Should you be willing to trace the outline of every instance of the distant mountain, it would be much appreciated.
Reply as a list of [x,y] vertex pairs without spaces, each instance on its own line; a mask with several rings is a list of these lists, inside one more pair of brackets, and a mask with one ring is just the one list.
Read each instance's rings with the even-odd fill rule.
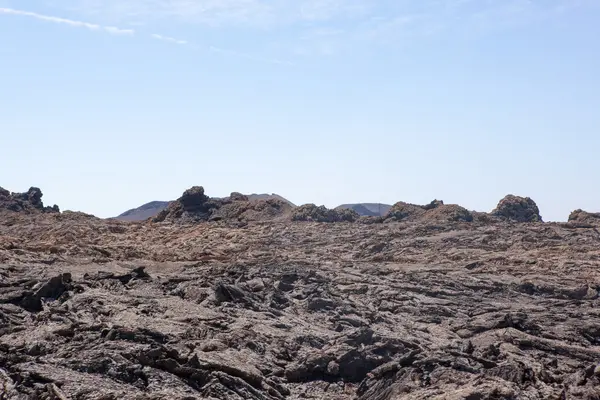
[[295,207],[295,204],[294,204],[288,200],[277,194],[274,193],[270,194],[253,194],[247,195],[248,199],[251,201],[266,200],[271,199],[275,199],[283,201]]
[[116,219],[124,221],[141,221],[147,219],[156,215],[168,206],[170,202],[168,201],[152,201],[141,206],[137,208],[131,209],[123,213],[116,217]]
[[[123,221],[142,221],[155,216],[167,207],[172,201],[152,201],[137,208],[131,209],[114,218]],[[272,199],[277,199],[288,203],[292,206],[296,206],[293,203],[279,195],[272,193],[274,194],[251,194],[247,196],[250,201],[254,201]]]
[[359,215],[364,216],[382,216],[386,215],[392,206],[387,204],[377,203],[356,203],[354,204],[344,204],[335,208],[338,209],[350,209],[356,211]]

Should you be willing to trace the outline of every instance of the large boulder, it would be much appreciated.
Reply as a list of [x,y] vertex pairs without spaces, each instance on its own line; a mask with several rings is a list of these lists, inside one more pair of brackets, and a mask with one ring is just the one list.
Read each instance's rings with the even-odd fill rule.
[[36,212],[60,212],[59,208],[56,204],[52,207],[45,207],[42,201],[43,193],[38,187],[31,187],[27,192],[21,193],[11,193],[7,190],[0,187],[0,209],[4,209],[16,212],[23,212],[27,213]]
[[357,212],[351,209],[329,209],[324,206],[317,206],[314,204],[305,204],[294,209],[292,216],[292,221],[315,222],[324,222],[328,223],[343,222],[355,222],[361,217]]
[[182,222],[193,222],[208,221],[211,215],[212,210],[219,207],[218,201],[214,201],[205,195],[203,186],[195,186],[186,190],[179,199],[169,204],[167,208],[161,211],[153,220],[155,222],[160,222],[168,220],[176,220]]
[[184,192],[178,201],[181,205],[184,211],[191,212],[198,212],[196,211],[204,212],[206,208],[206,204],[209,199],[209,197],[205,195],[203,186],[194,186]]
[[523,197],[512,195],[506,195],[498,204],[491,214],[505,220],[524,223],[529,222],[543,222],[543,221],[536,203],[530,197]]

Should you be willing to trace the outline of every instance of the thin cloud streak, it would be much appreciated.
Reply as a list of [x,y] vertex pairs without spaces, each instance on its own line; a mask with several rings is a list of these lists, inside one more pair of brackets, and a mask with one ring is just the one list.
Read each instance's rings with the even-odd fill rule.
[[152,34],[151,37],[158,40],[162,41],[181,45],[185,45],[189,44],[189,42],[185,40],[181,40],[166,36],[158,34]]
[[94,31],[104,31],[110,34],[117,35],[132,35],[136,32],[132,29],[123,29],[111,26],[106,26],[80,21],[51,16],[20,10],[5,8],[0,8],[0,14],[4,14],[22,16],[32,18],[43,21],[67,25],[74,27],[85,28]]
[[[102,31],[114,35],[133,35],[137,32],[132,29],[124,29],[111,26],[107,26],[81,21],[52,16],[26,11],[7,8],[0,8],[0,14],[13,15],[33,18],[38,20],[71,26],[73,27],[84,28],[94,31]],[[210,46],[210,47],[202,49],[215,53],[269,63],[283,65],[294,65],[293,63],[276,59],[262,57],[237,51]],[[190,45],[192,49],[203,50],[199,47],[187,41],[155,33],[148,36],[156,40],[178,45]]]

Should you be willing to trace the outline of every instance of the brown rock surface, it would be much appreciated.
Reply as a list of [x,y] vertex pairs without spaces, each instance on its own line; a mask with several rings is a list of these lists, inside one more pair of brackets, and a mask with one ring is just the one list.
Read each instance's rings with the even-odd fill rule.
[[[552,223],[522,224],[448,221],[392,222],[384,224],[330,224],[286,222],[251,222],[235,227],[225,221],[189,225],[167,219],[161,224],[101,220],[81,213],[16,213],[0,209],[0,396],[9,399],[336,399],[382,400],[420,399],[598,399],[600,395],[600,237],[594,228]],[[211,209],[198,189],[182,205],[182,214]],[[444,209],[439,205],[426,212]]]
[[294,209],[291,217],[292,221],[305,222],[324,222],[328,223],[343,222],[355,222],[361,217],[355,210],[342,208],[338,209],[329,209],[324,206],[317,206],[314,204],[305,204]]
[[195,186],[185,191],[179,199],[171,203],[152,220],[156,222],[166,222],[189,223],[224,220],[230,222],[269,221],[282,220],[288,218],[291,213],[293,206],[288,202],[275,198],[262,199],[250,201],[249,197],[236,192],[232,193],[229,197],[221,199],[211,198],[205,195],[203,186]]
[[388,222],[409,221],[427,221],[431,222],[436,221],[472,222],[474,218],[471,212],[460,206],[453,204],[446,205],[442,200],[434,200],[426,205],[418,205],[402,202],[395,203],[383,220]]
[[496,208],[492,211],[492,215],[511,221],[518,222],[542,222],[542,218],[535,202],[530,197],[521,197],[512,195],[508,195],[499,202]]
[[569,215],[568,222],[576,224],[585,224],[591,226],[596,226],[600,225],[600,213],[592,213],[579,209],[574,211]]

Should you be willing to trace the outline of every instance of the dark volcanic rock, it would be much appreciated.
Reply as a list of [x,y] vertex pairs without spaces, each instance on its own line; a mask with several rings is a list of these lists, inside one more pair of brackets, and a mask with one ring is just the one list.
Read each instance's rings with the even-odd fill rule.
[[324,206],[317,206],[314,204],[305,204],[294,209],[292,216],[292,221],[315,222],[324,222],[328,223],[341,222],[355,222],[361,217],[357,212],[351,209],[329,209]]
[[399,202],[395,204],[384,218],[384,222],[403,221],[428,221],[451,222],[472,222],[474,218],[472,213],[463,207],[453,204],[446,205],[442,200],[434,200],[426,205],[417,205],[403,202]]
[[530,197],[521,197],[512,195],[508,195],[501,200],[496,208],[492,211],[492,215],[511,221],[524,223],[527,222],[543,222],[536,203]]
[[243,193],[236,192],[232,192],[229,197],[229,200],[234,201],[249,201],[249,200],[248,196],[241,194]]
[[26,193],[9,193],[6,189],[0,188],[0,209],[5,209],[17,212],[60,212],[60,211],[57,205],[50,207],[44,207],[42,200],[43,195],[40,189],[32,186]]
[[271,198],[264,200],[258,200],[252,201],[246,196],[233,193],[229,198],[221,200],[218,208],[214,209],[210,217],[210,221],[216,221],[220,220],[245,222],[256,221],[271,221],[282,220],[286,218],[290,215],[293,208],[289,203],[275,198]]
[[219,207],[219,202],[212,200],[205,195],[203,186],[194,186],[184,192],[179,199],[169,204],[169,206],[158,214],[153,220],[155,222],[160,222],[168,220],[175,220],[183,222],[195,222],[208,221],[210,217],[212,210]]
[[568,222],[573,223],[583,224],[590,225],[600,225],[600,213],[591,213],[584,211],[580,209],[575,210],[569,215]]
[[429,209],[424,215],[424,219],[431,221],[443,221],[466,222],[472,222],[474,219],[473,214],[468,210],[463,207],[454,204],[446,205],[442,204],[434,208]]
[[271,221],[284,218],[291,213],[292,207],[288,202],[274,198],[261,199],[251,201],[248,196],[235,192],[228,197],[219,199],[206,197],[203,187],[197,186],[185,191],[180,199],[171,203],[153,219],[154,222],[173,221],[188,223],[208,221],[223,221],[238,222],[261,221]]
[[178,201],[181,205],[184,212],[198,212],[202,213],[207,211],[206,204],[210,198],[204,194],[204,188],[201,186],[195,186],[185,191]]
[[436,209],[437,208],[444,205],[444,202],[436,199],[429,203],[429,204],[422,206],[423,209],[428,210]]
[[394,221],[415,220],[424,215],[426,210],[421,206],[413,204],[403,202],[399,202],[394,204],[385,217],[386,221]]
[[[69,213],[57,214],[4,212],[0,224],[0,399],[115,399],[312,400],[529,399],[598,399],[600,384],[600,265],[597,228],[548,223],[518,224],[490,216],[494,224],[454,222],[452,215],[466,216],[462,207],[437,203],[435,207],[423,206],[420,220],[389,224],[294,223],[288,220],[243,225],[208,222],[198,226],[181,226],[174,222],[161,224],[132,224]],[[256,210],[241,196],[221,199],[211,217],[223,212],[223,218],[245,218]],[[214,200],[202,200],[203,208]]]
[[[173,201],[154,201],[145,204],[137,208],[131,209],[119,215],[114,219],[126,221],[142,221],[151,218],[157,217],[159,213],[167,208]],[[283,207],[288,209],[295,206],[293,203],[281,196],[276,194],[255,194],[245,195],[234,191],[228,198],[222,199],[215,198],[212,200],[237,201],[244,201],[248,200],[254,202],[259,202],[265,200],[277,200],[285,203]]]

